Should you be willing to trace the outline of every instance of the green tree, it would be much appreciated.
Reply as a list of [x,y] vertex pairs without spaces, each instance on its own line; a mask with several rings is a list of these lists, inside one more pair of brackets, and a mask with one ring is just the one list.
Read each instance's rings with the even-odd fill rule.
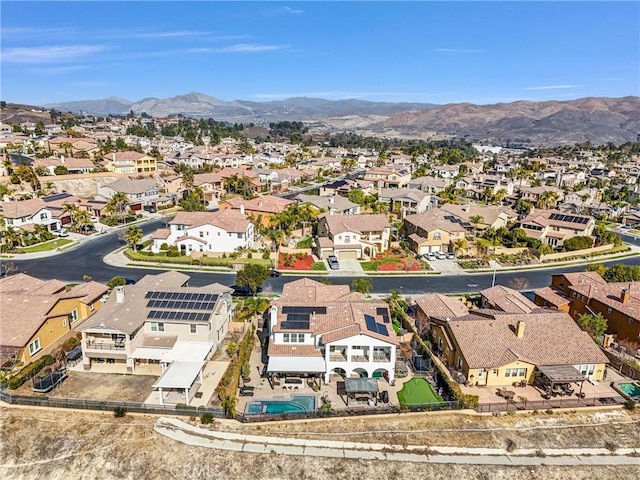
[[109,289],[113,289],[117,286],[122,286],[126,285],[126,278],[123,276],[114,276],[107,282],[107,286]]
[[236,278],[236,283],[238,286],[247,287],[255,295],[258,289],[269,277],[269,270],[265,266],[257,264],[245,264],[244,268],[237,273]]
[[563,248],[566,251],[571,251],[585,249],[593,247],[593,239],[588,236],[574,236],[564,241]]
[[365,201],[365,195],[362,189],[353,189],[348,192],[348,199],[352,202],[357,204],[361,206],[364,205]]
[[125,239],[130,246],[137,252],[137,246],[143,236],[143,233],[140,227],[133,225],[127,229],[125,235]]
[[363,294],[369,294],[373,287],[373,283],[371,279],[365,278],[359,278],[351,281],[351,288],[356,291]]
[[187,196],[179,201],[179,205],[181,206],[184,211],[205,211],[205,205],[203,201],[203,191],[199,188],[195,188],[193,191],[189,192]]
[[110,199],[107,203],[105,207],[105,211],[110,215],[114,215],[121,218],[125,215],[128,208],[129,199],[128,199],[127,195],[121,192],[116,192]]
[[600,340],[602,336],[606,331],[608,327],[607,319],[604,318],[600,312],[596,314],[583,314],[579,316],[577,322],[581,329],[587,332],[596,342],[601,343]]
[[477,234],[477,231],[478,225],[483,223],[484,222],[484,218],[480,215],[473,215],[469,217],[469,222],[473,224],[474,228],[474,236],[478,235]]
[[513,207],[513,210],[520,215],[527,215],[530,213],[533,206],[531,202],[523,199],[518,199],[515,203]]

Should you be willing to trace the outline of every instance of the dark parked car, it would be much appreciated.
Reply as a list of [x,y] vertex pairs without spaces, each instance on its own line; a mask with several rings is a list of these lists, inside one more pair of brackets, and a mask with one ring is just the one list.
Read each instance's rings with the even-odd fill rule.
[[277,271],[279,270],[271,269],[269,273],[270,275],[270,277],[277,277],[281,276],[281,272]]
[[136,284],[136,280],[128,278],[125,279],[125,284],[127,285],[131,285]]
[[157,208],[155,206],[151,205],[146,205],[142,208],[149,213],[155,213],[157,212]]
[[250,296],[254,295],[254,293],[258,294],[262,292],[262,288],[258,287],[257,291],[253,292],[249,287],[245,286],[232,285],[229,287],[233,289],[232,295],[235,296]]

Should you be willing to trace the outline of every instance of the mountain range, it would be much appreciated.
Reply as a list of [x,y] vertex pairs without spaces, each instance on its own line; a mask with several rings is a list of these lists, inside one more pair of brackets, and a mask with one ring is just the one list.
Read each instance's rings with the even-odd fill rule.
[[362,134],[426,138],[431,138],[444,135],[462,137],[471,141],[514,142],[536,145],[549,145],[589,141],[595,144],[611,142],[617,144],[638,140],[640,133],[640,97],[632,96],[619,98],[591,97],[567,101],[547,101],[543,102],[521,101],[488,105],[465,103],[438,105],[423,103],[405,103],[375,102],[353,99],[332,101],[324,99],[302,97],[268,102],[226,101],[200,93],[189,93],[164,99],[148,98],[135,102],[115,97],[103,99],[49,104],[46,108],[99,115],[135,113],[140,114],[144,112],[155,117],[165,117],[178,114],[198,118],[210,117],[220,121],[251,123],[260,125],[283,120],[311,122],[327,130],[352,130]]

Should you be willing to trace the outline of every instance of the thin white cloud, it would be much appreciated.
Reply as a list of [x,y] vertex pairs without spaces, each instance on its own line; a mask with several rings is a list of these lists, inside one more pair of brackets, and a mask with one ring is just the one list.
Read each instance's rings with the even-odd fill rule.
[[43,27],[39,28],[33,27],[1,27],[0,32],[3,37],[10,37],[11,39],[24,38],[32,39],[37,38],[46,38],[67,36],[73,32],[72,28],[64,26],[59,27]]
[[299,9],[295,9],[287,6],[285,6],[280,9],[283,13],[296,14],[300,14],[304,13],[304,11]]
[[17,47],[7,48],[2,51],[2,63],[28,64],[49,64],[62,63],[76,61],[80,58],[89,56],[106,50],[106,47],[97,45],[54,45],[50,46],[26,47]]
[[129,36],[132,38],[148,39],[161,38],[167,38],[190,37],[194,37],[210,35],[212,32],[200,31],[190,31],[174,31],[152,32],[146,32],[134,33]]
[[579,86],[577,85],[568,84],[564,85],[556,85],[538,86],[523,88],[523,90],[546,90],[567,89],[576,88]]
[[256,53],[280,50],[288,48],[288,45],[251,44],[246,44],[242,43],[224,47],[210,48],[206,47],[186,49],[185,52],[194,53]]
[[438,48],[433,50],[433,52],[441,54],[454,55],[459,55],[474,54],[483,53],[485,50],[477,49],[466,49],[444,48]]
[[83,70],[85,70],[89,67],[85,65],[68,65],[64,66],[45,67],[31,68],[28,73],[39,75],[62,75],[73,72]]

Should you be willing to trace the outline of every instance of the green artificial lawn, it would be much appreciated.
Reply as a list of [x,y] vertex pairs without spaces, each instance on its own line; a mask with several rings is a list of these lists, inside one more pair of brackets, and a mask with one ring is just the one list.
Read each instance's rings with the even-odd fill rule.
[[405,382],[401,390],[397,394],[400,404],[409,405],[420,405],[445,401],[435,393],[428,381],[422,378],[413,378]]

